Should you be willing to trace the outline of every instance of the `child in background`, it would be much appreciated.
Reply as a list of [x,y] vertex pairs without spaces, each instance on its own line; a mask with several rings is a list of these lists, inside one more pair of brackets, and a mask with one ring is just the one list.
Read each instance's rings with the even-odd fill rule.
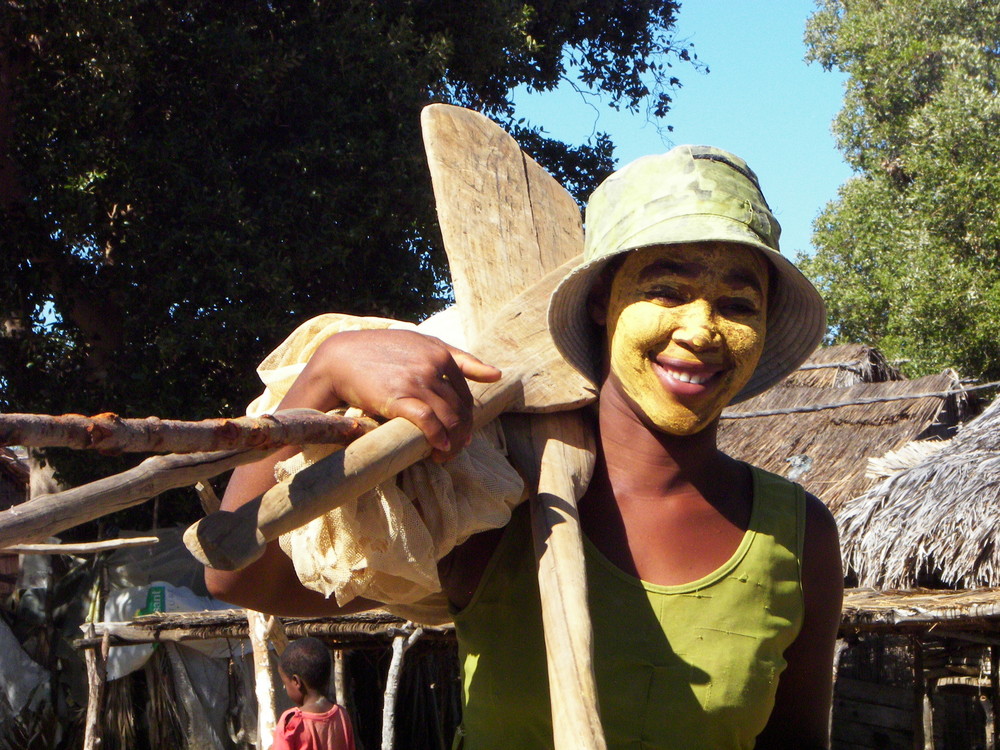
[[347,712],[327,697],[326,688],[329,683],[332,665],[329,649],[321,640],[310,637],[304,637],[291,642],[282,654],[279,663],[279,673],[288,696],[296,705],[282,714],[275,728],[273,750],[354,750],[353,732]]

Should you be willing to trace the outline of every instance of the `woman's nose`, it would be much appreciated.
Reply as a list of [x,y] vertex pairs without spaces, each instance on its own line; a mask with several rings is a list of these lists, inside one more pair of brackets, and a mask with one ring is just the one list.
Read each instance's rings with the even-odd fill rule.
[[680,343],[696,351],[700,351],[718,348],[721,344],[721,337],[710,304],[703,300],[698,300],[689,304],[678,327],[674,330],[674,339]]

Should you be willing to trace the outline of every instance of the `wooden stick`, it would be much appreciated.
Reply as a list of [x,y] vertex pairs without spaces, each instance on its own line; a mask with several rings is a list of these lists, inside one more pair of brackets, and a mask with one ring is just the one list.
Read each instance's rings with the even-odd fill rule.
[[268,640],[273,647],[278,657],[280,657],[289,644],[289,640],[281,621],[277,616],[271,615],[267,619],[267,629],[266,636]]
[[151,457],[129,471],[62,492],[42,496],[0,512],[0,548],[42,541],[64,530],[113,512],[139,504],[166,490],[189,485],[239,466],[263,459],[279,447],[271,447],[261,450],[227,451]]
[[329,415],[310,409],[293,409],[255,418],[212,419],[194,422],[149,417],[144,419],[124,419],[113,413],[100,414],[93,417],[71,414],[60,416],[29,414],[0,414],[0,445],[23,445],[35,447],[64,447],[96,450],[103,453],[141,452],[184,453],[326,443],[346,445],[378,425],[372,419]]
[[593,663],[593,634],[589,611],[582,537],[576,503],[587,487],[595,461],[594,447],[580,413],[536,415],[531,425],[535,453],[541,456],[537,491],[529,501],[538,574],[550,691],[554,748],[558,750],[605,750],[606,744],[600,717]]
[[197,482],[194,487],[206,515],[218,511],[221,506],[221,500],[215,492],[213,487],[206,481]]
[[123,539],[116,539],[96,542],[61,544],[28,544],[16,545],[0,549],[0,553],[17,554],[44,554],[48,555],[61,554],[71,555],[86,554],[92,554],[111,550],[152,545],[159,542],[159,538],[154,536],[148,537],[138,537]]
[[346,655],[342,649],[336,649],[333,654],[334,663],[333,678],[333,689],[335,702],[339,705],[346,707],[348,702],[346,676],[345,660]]

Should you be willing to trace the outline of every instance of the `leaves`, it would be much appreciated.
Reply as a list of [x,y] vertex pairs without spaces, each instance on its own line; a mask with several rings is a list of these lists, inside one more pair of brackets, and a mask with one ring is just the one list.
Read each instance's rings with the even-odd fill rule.
[[1000,378],[1000,338],[998,334],[1000,303],[1000,172],[995,168],[1000,159],[1000,6],[978,0],[851,0],[822,0],[807,29],[810,58],[849,73],[844,107],[833,126],[843,152],[857,173],[814,224],[815,257],[803,260],[803,268],[819,285],[829,303],[833,337],[840,341],[860,341],[880,346],[890,358],[907,358],[909,372],[920,375],[954,365],[965,375],[994,380]]
[[[677,4],[672,0],[580,0],[525,3],[398,0],[243,4],[235,8],[204,0],[152,4],[135,0],[49,0],[11,6],[0,28],[0,98],[13,104],[0,110],[0,316],[8,333],[0,336],[0,409],[44,413],[115,411],[124,415],[194,419],[239,414],[260,387],[253,371],[260,359],[303,319],[330,309],[419,320],[448,300],[447,273],[418,126],[420,108],[432,100],[451,101],[485,111],[510,127],[517,120],[508,93],[521,82],[546,91],[567,75],[567,60],[575,59],[582,78],[611,104],[634,108],[677,85],[664,73],[671,57],[691,58],[670,36]],[[601,135],[586,145],[564,144],[545,137],[539,124],[522,123],[517,132],[531,152],[582,198],[612,167],[612,143]],[[57,463],[78,481],[94,468],[61,457]]]

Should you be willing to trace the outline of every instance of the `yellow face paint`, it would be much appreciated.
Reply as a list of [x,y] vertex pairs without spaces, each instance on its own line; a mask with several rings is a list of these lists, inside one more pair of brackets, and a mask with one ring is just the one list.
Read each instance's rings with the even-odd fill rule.
[[754,249],[734,244],[706,242],[646,248],[630,253],[612,280],[607,316],[608,356],[612,377],[648,422],[662,431],[678,435],[691,435],[707,427],[748,381],[760,357],[765,339],[768,272],[766,262]]

